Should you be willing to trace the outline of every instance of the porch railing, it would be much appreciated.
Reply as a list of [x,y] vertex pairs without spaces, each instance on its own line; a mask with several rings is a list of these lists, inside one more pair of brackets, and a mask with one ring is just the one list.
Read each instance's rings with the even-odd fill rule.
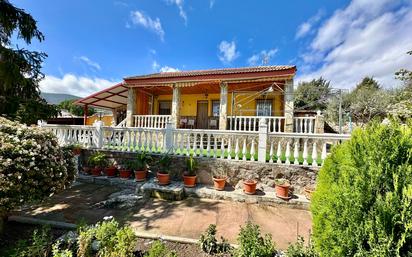
[[174,129],[170,123],[164,128],[107,127],[98,122],[92,126],[40,125],[55,134],[62,145],[78,143],[88,148],[114,150],[127,152],[144,151],[155,153],[168,152],[172,154],[185,156],[192,155],[207,158],[214,158],[243,161],[275,163],[288,165],[321,166],[326,158],[332,146],[340,143],[345,140],[349,139],[350,135],[330,134],[268,132],[268,124],[261,122],[258,131],[201,130],[197,129]]
[[134,115],[133,117],[134,127],[147,128],[165,128],[167,123],[171,120],[171,115]]
[[228,126],[229,130],[238,131],[258,131],[259,123],[259,119],[263,118],[267,120],[268,128],[269,132],[283,132],[284,130],[284,123],[285,117],[281,116],[228,116]]
[[299,133],[314,133],[315,129],[315,123],[316,117],[314,116],[310,116],[312,117],[294,117],[293,120],[294,128],[294,132]]

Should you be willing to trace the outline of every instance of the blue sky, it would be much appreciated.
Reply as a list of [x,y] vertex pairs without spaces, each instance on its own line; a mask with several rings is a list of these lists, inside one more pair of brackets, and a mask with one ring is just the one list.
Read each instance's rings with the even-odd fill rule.
[[[25,9],[33,15],[46,38],[44,42],[34,42],[30,49],[45,51],[48,55],[43,68],[46,78],[41,83],[41,89],[46,92],[68,93],[84,96],[110,85],[127,76],[164,71],[252,66],[266,64],[271,65],[294,64],[299,70],[296,82],[322,76],[332,81],[334,87],[351,88],[365,75],[373,76],[385,86],[390,87],[398,83],[393,78],[393,72],[402,67],[412,69],[412,58],[405,53],[412,48],[412,0],[404,0],[300,1],[192,0],[105,0],[95,1],[11,0],[14,5]],[[22,48],[21,42],[16,42]]]

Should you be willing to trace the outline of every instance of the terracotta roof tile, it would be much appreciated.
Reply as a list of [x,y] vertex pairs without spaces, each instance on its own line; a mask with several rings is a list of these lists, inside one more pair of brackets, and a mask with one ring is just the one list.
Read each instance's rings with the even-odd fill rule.
[[262,72],[275,71],[293,69],[297,66],[285,65],[278,65],[276,66],[259,66],[253,67],[231,68],[214,69],[202,70],[183,71],[173,72],[165,72],[134,76],[124,78],[125,80],[132,79],[158,78],[184,77],[190,76],[209,75],[237,74],[241,73]]

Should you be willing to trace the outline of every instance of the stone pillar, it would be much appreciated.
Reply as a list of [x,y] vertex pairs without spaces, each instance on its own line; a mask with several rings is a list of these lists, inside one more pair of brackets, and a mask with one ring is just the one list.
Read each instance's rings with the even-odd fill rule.
[[259,121],[259,126],[258,145],[258,161],[261,162],[266,162],[267,146],[268,129],[267,122],[265,118],[261,118]]
[[319,111],[318,109],[317,114],[315,117],[315,123],[314,128],[315,126],[314,133],[324,133],[324,116],[322,115],[320,109]]
[[181,90],[176,83],[173,87],[173,91],[171,115],[171,121],[177,129],[178,125],[179,127],[180,113],[180,104],[181,94]]
[[173,129],[175,129],[175,124],[170,121],[166,123],[166,131],[164,141],[164,146],[165,152],[168,152],[173,151],[174,146],[173,143]]
[[227,124],[227,111],[228,91],[228,86],[226,82],[221,82],[220,85],[220,98],[219,117],[219,130],[226,130]]
[[94,126],[93,139],[93,144],[95,148],[100,149],[103,147],[103,125],[104,125],[102,121],[97,121],[92,125]]
[[126,119],[126,126],[129,127],[133,127],[134,125],[134,120],[133,115],[137,114],[136,113],[136,93],[137,89],[135,88],[129,88],[128,91],[127,106]]
[[293,79],[289,80],[287,80],[284,87],[284,109],[285,123],[284,132],[293,132],[293,128],[294,124],[293,120],[294,104],[294,94],[293,96],[294,90]]

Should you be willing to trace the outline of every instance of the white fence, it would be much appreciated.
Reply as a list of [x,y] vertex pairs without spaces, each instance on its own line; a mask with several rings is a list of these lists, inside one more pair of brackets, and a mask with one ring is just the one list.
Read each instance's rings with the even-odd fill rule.
[[171,121],[171,115],[135,115],[133,116],[134,122],[134,127],[145,128],[165,128],[167,123]]
[[268,124],[268,128],[269,132],[283,132],[284,130],[284,125],[285,117],[281,116],[228,116],[228,122],[229,130],[238,131],[258,131],[259,127],[259,120],[263,118],[267,120]]
[[235,131],[188,129],[174,129],[170,123],[164,128],[107,127],[102,126],[102,123],[98,122],[93,126],[40,125],[55,134],[62,145],[78,143],[87,148],[103,149],[128,152],[143,151],[154,153],[168,152],[172,154],[187,156],[191,155],[208,158],[215,158],[244,161],[256,161],[289,165],[318,166],[322,165],[332,146],[349,139],[350,135],[329,134],[269,132],[269,125],[263,122],[259,125],[259,131]]
[[316,117],[312,116],[314,117],[294,117],[293,120],[294,128],[294,132],[299,133],[314,133],[315,129],[315,123]]

